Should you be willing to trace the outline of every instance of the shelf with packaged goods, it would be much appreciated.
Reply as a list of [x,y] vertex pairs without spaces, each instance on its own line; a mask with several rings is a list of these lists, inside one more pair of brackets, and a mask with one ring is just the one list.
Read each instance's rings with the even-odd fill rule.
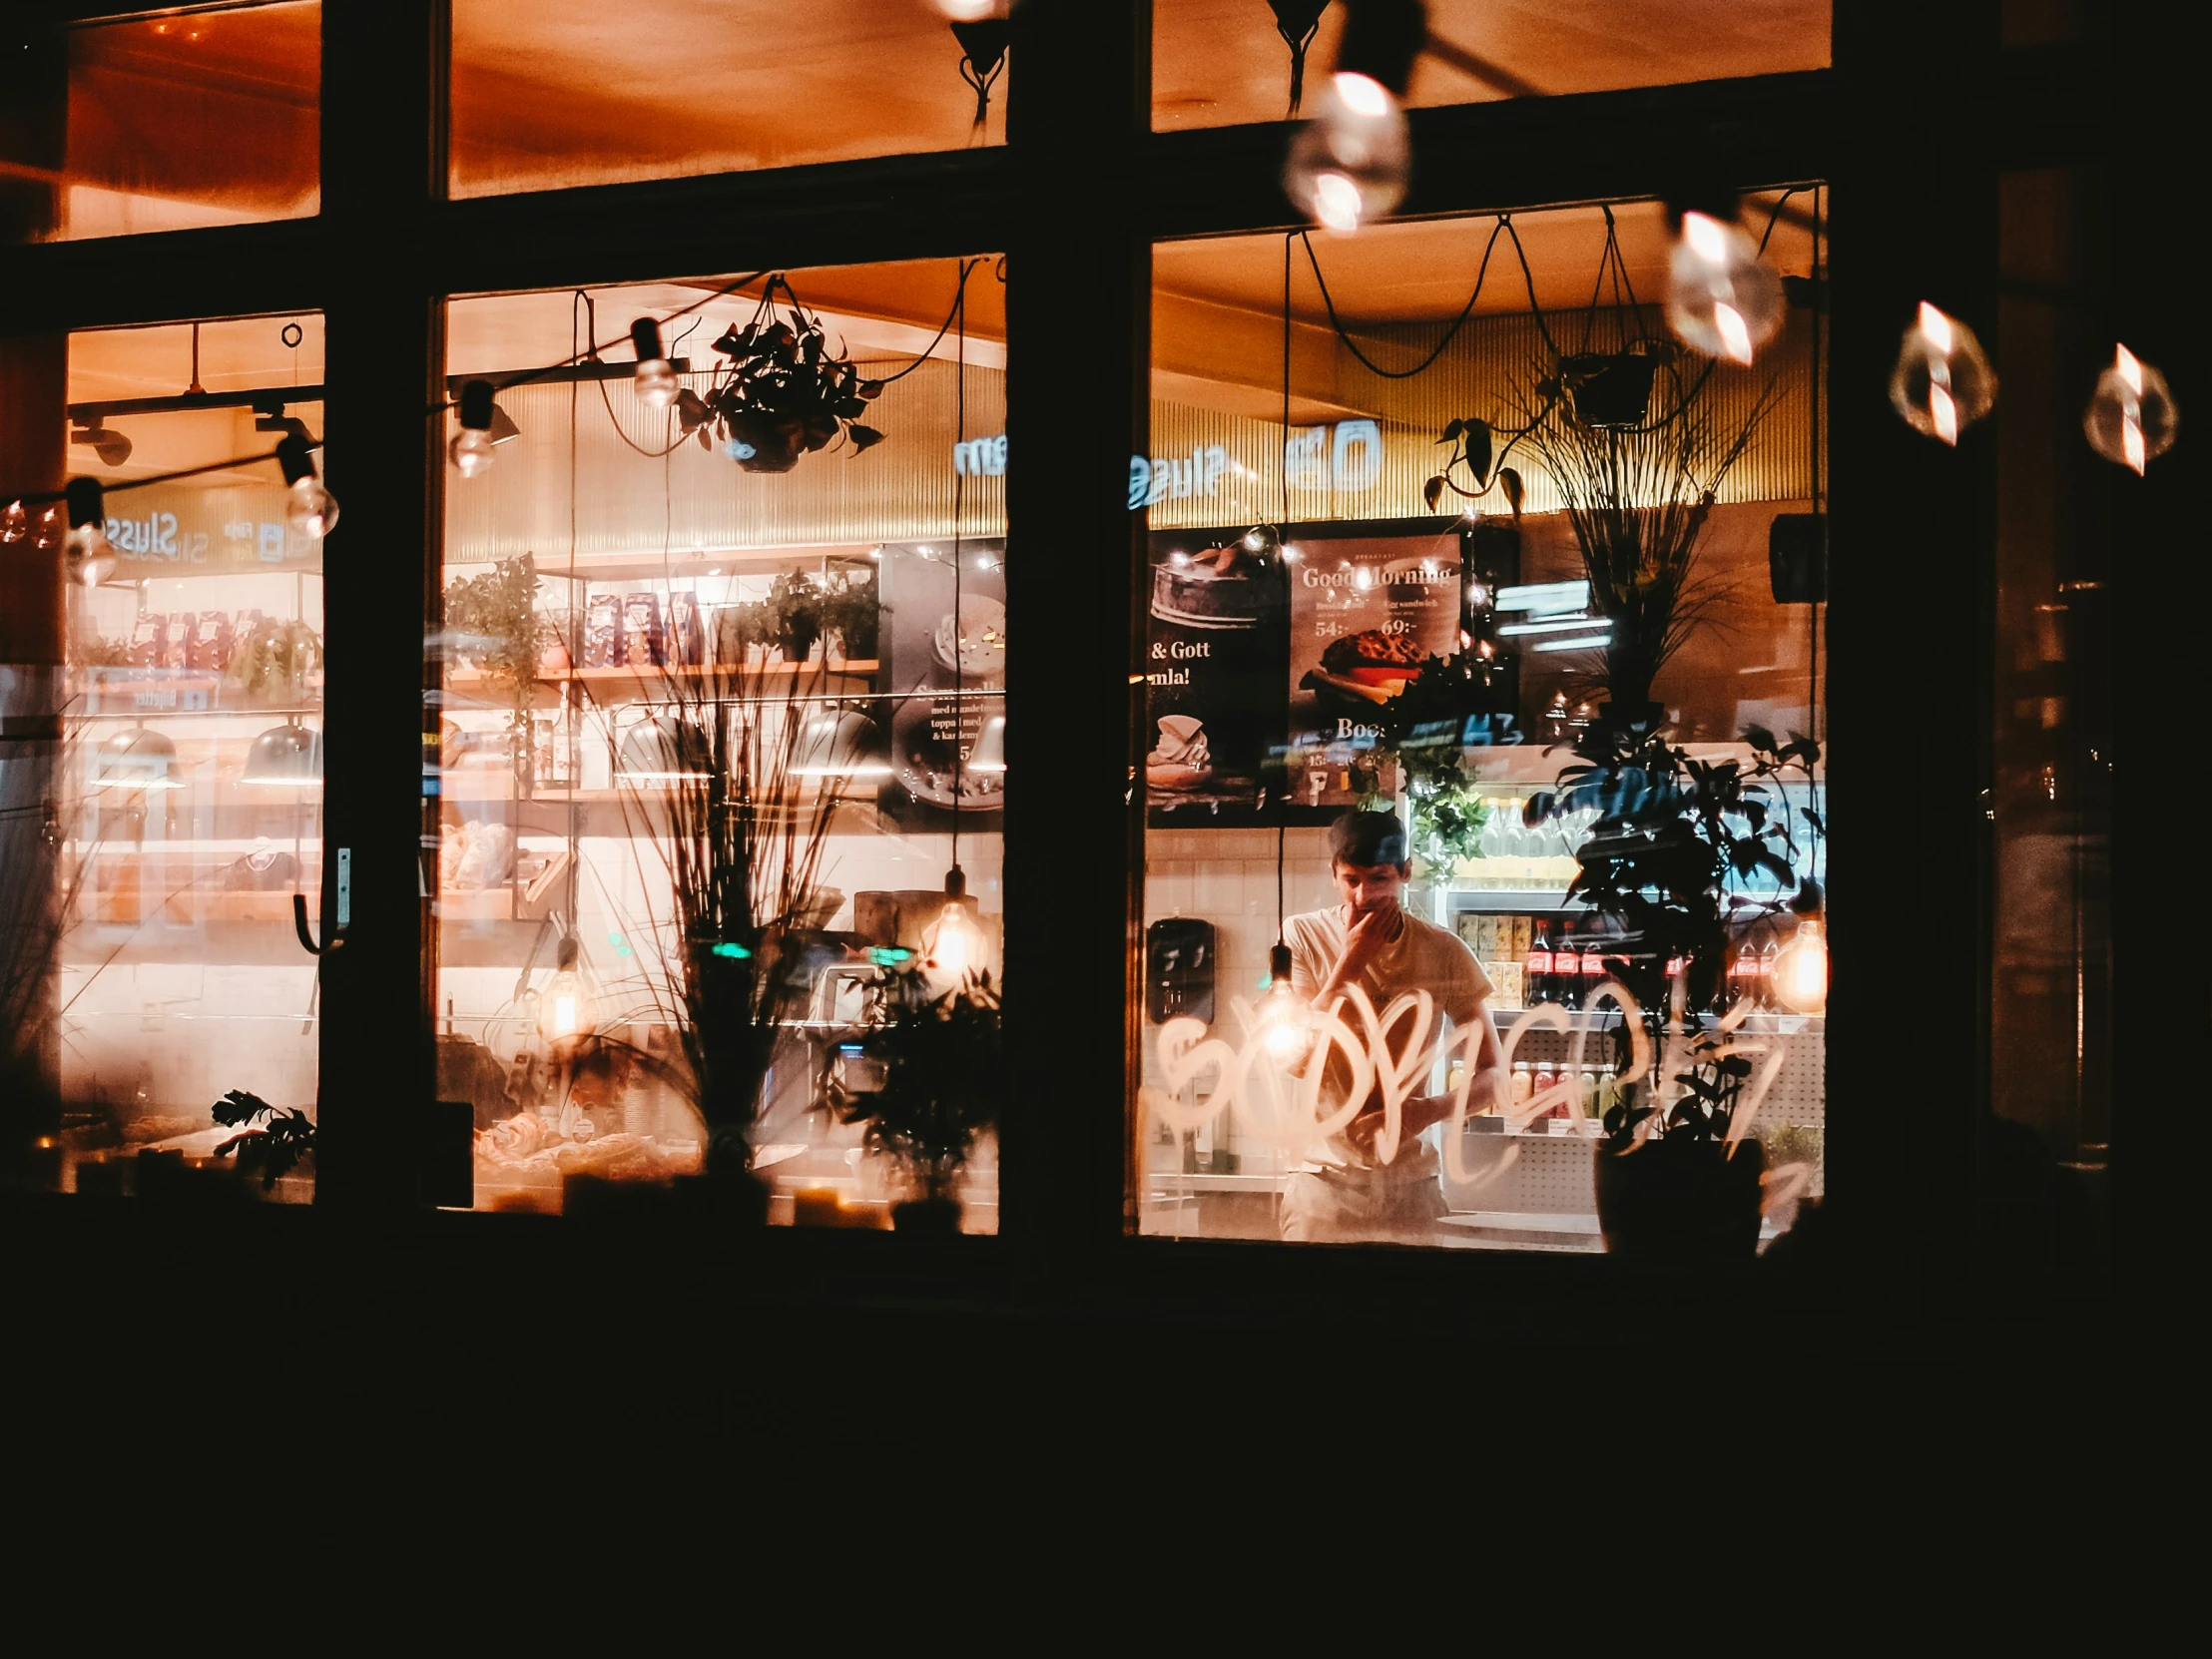
[[[319,712],[319,704],[309,699],[323,689],[324,677],[319,671],[303,677],[299,689],[311,697],[295,697],[273,703],[254,700],[225,674],[142,669],[101,671],[79,687],[80,706],[69,713],[70,720],[154,718],[223,715],[245,718],[261,715],[310,714]],[[107,678],[126,674],[135,678]]]
[[[577,669],[536,676],[531,687],[532,708],[557,707],[562,686],[581,685],[594,702],[689,701],[781,703],[787,699],[781,691],[765,689],[779,681],[799,682],[804,675],[841,684],[855,680],[872,681],[880,666],[878,659],[841,659],[833,662],[782,663],[725,669],[703,666],[671,666],[640,669],[625,666]],[[449,669],[443,683],[448,694],[479,694],[498,683],[475,669]],[[511,707],[506,694],[476,704],[485,711]],[[806,701],[810,694],[801,689],[794,701]],[[734,688],[735,695],[714,695]],[[849,688],[836,695],[850,695]]]
[[[1777,1010],[1762,1010],[1746,1015],[1732,1033],[1739,1036],[1789,1036],[1825,1029],[1825,1013],[1796,1014]],[[1554,1034],[1570,1036],[1578,1032],[1597,1034],[1612,1030],[1620,1021],[1620,1011],[1609,1004],[1601,1010],[1567,1010],[1568,1024],[1566,1032]],[[1501,1034],[1529,1010],[1523,1004],[1506,1004],[1493,1000],[1487,1006]],[[1703,1030],[1712,1034],[1727,1016],[1706,1014]],[[1553,1029],[1545,1025],[1531,1028],[1538,1032]]]
[[[668,551],[657,548],[631,552],[580,553],[569,559],[540,558],[536,574],[545,582],[594,582],[693,583],[748,571],[759,572],[786,568],[819,569],[827,565],[858,572],[872,569],[874,562],[867,556],[875,542],[732,548],[698,548]],[[448,582],[493,568],[493,559],[448,561],[443,576]]]
[[1447,888],[1439,895],[1443,901],[1443,919],[1447,925],[1451,916],[1466,913],[1495,914],[1545,914],[1582,913],[1589,909],[1587,902],[1560,889],[1477,888],[1473,889]]

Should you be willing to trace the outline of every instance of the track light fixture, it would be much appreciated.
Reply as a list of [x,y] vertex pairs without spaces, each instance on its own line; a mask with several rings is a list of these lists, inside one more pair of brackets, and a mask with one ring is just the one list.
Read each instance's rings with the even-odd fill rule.
[[128,460],[133,451],[133,443],[129,436],[120,431],[101,424],[74,427],[69,438],[72,444],[91,446],[104,465],[119,466]]

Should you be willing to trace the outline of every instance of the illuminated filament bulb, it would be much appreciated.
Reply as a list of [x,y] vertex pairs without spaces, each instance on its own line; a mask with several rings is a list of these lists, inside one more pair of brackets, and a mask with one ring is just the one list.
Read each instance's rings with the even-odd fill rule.
[[1971,328],[1924,300],[1914,325],[1905,332],[1890,387],[1893,405],[1914,429],[1954,447],[1962,430],[1987,414],[1996,399],[1997,377]]
[[948,870],[945,886],[946,903],[923,937],[923,954],[927,965],[943,974],[963,978],[980,970],[984,957],[984,939],[965,898],[965,876],[959,865],[954,865]]
[[1794,937],[1774,956],[1770,982],[1773,998],[1784,1008],[1795,1013],[1818,1013],[1824,1011],[1829,984],[1829,955],[1820,920],[1810,917],[1803,918]]
[[2125,345],[2117,345],[2114,362],[2102,372],[2084,415],[2084,432],[2095,452],[2142,475],[2149,461],[2172,447],[2178,433],[2178,413],[2166,380],[2156,368],[2140,361]]
[[1741,227],[1693,210],[1682,215],[1681,232],[1670,255],[1666,312],[1669,324],[1687,345],[1705,355],[1740,364],[1751,364],[1757,350],[1778,330],[1786,307],[1779,277],[1760,259],[1757,247]]
[[676,401],[680,388],[679,381],[665,354],[658,322],[650,317],[636,319],[630,328],[637,359],[634,374],[634,385],[639,397],[651,407],[666,408]]
[[278,443],[276,454],[286,483],[286,517],[291,529],[306,539],[319,540],[338,522],[338,504],[321,482],[309,439],[295,430]]
[[495,443],[490,431],[494,421],[493,386],[488,380],[471,379],[462,386],[457,405],[459,428],[448,444],[449,459],[464,479],[476,478],[489,469],[496,457]]
[[558,949],[556,970],[540,997],[539,1026],[541,1034],[550,1042],[569,1042],[591,1034],[597,1023],[595,1002],[578,968],[579,942],[571,936],[563,938]]
[[1339,71],[1330,78],[1315,118],[1302,128],[1293,142],[1283,179],[1291,201],[1324,229],[1350,235],[1372,219],[1388,215],[1402,200],[1409,176],[1410,156],[1407,125],[1394,96],[1378,81],[1365,74]]
[[1278,1061],[1293,1061],[1306,1046],[1309,1038],[1309,1010],[1306,1001],[1297,994],[1292,982],[1292,953],[1287,944],[1279,943],[1272,947],[1270,981],[1262,1000],[1258,1019],[1263,1041],[1270,1055]]

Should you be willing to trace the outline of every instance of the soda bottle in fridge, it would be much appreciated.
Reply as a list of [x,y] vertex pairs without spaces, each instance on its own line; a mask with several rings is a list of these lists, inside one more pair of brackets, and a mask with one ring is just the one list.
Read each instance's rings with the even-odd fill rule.
[[1523,1005],[1531,1008],[1552,998],[1553,953],[1546,924],[1539,920],[1534,926],[1530,945],[1523,963]]

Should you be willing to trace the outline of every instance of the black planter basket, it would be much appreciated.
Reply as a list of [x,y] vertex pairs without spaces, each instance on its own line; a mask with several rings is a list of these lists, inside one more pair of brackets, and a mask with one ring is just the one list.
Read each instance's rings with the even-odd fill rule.
[[1763,1147],[1755,1138],[1742,1141],[1731,1156],[1725,1143],[1678,1138],[1650,1140],[1625,1153],[1599,1152],[1596,1161],[1596,1194],[1600,1226],[1608,1253],[1642,1260],[1700,1262],[1749,1261],[1756,1255],[1761,1222]]

